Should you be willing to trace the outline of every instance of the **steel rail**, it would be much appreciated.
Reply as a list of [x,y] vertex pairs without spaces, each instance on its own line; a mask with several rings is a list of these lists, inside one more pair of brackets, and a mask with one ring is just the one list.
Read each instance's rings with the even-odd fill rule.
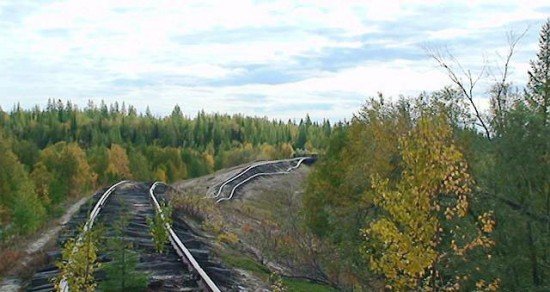
[[[297,164],[296,165],[289,168],[285,171],[271,172],[258,173],[251,176],[239,183],[234,187],[233,188],[229,196],[225,198],[221,198],[216,201],[216,203],[220,203],[222,201],[233,199],[232,198],[237,188],[254,178],[261,176],[274,175],[287,174],[291,172],[293,170],[298,168],[304,160],[308,158],[309,157],[301,157]],[[274,163],[278,162],[282,162],[282,160],[280,161],[275,161]]]
[[224,186],[236,179],[245,173],[249,170],[255,167],[262,165],[268,164],[271,162],[269,161],[265,161],[261,162],[255,163],[249,166],[245,169],[235,175],[223,183],[218,190],[218,191],[215,196],[212,197],[215,198],[219,197]]
[[[170,225],[166,223],[165,227],[169,232],[169,238],[172,245],[178,254],[182,259],[186,263],[192,267],[193,269],[197,271],[203,283],[210,291],[215,292],[220,292],[220,289],[216,285],[210,278],[198,263],[173,230]],[[156,181],[151,187],[149,191],[150,196],[154,204],[156,210],[160,215],[164,220],[164,215],[160,206],[154,194],[154,190],[158,184],[163,183]]]
[[300,164],[303,159],[307,158],[309,157],[299,157],[295,158],[281,160],[278,160],[264,161],[253,164],[248,167],[232,177],[224,182],[219,188],[217,193],[216,194],[213,198],[218,198],[221,193],[222,189],[229,183],[233,181],[244,174],[249,170],[258,166],[266,165],[268,164],[280,162],[293,161],[301,159]]
[[[168,229],[170,242],[182,260],[196,270],[201,278],[201,282],[209,291],[216,292],[220,292],[220,290],[200,266],[189,251],[184,245],[177,235],[167,223],[164,228]],[[89,231],[92,228],[96,218],[101,211],[105,203],[115,188],[122,184],[130,182],[131,181],[125,180],[112,185],[100,198],[92,210],[87,221],[84,226],[83,230],[78,237],[77,242],[81,241],[85,232]],[[160,182],[155,182],[149,190],[150,197],[155,207],[156,212],[160,212],[162,218],[164,218],[164,214],[163,214],[157,199],[154,195],[154,190]],[[63,292],[69,292],[70,288],[65,278],[60,281],[60,290]]]
[[[97,216],[101,210],[105,202],[110,195],[116,187],[122,184],[130,182],[131,181],[125,180],[117,183],[113,185],[105,192],[103,194],[95,205],[91,212],[87,221],[84,226],[83,231],[79,235],[77,240],[77,244],[72,251],[75,252],[79,243],[80,243],[83,237],[84,233],[91,229],[95,220]],[[64,276],[60,281],[59,287],[62,292],[69,292],[69,286]]]

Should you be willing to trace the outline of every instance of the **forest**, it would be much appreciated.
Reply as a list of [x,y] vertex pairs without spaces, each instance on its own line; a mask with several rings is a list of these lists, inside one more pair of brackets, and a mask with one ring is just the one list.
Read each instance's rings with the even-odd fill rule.
[[10,112],[0,111],[0,170],[0,240],[7,244],[12,236],[28,234],[38,229],[45,220],[59,215],[66,201],[124,178],[145,181],[158,180],[168,182],[205,175],[216,170],[260,159],[272,159],[289,158],[296,152],[305,151],[314,152],[323,147],[331,133],[332,127],[328,120],[322,123],[312,122],[308,116],[298,122],[290,121],[285,122],[239,115],[206,114],[203,110],[193,118],[184,116],[179,106],[175,106],[171,114],[166,117],[154,117],[147,108],[146,114],[138,114],[134,106],[116,103],[95,105],[91,102],[81,110],[70,102],[50,99],[44,110],[37,106],[29,110],[23,109],[17,104]]

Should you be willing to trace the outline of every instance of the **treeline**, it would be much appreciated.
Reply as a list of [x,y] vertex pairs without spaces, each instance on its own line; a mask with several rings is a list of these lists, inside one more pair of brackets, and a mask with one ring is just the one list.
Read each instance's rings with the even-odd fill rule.
[[25,234],[36,230],[47,217],[57,215],[63,202],[68,198],[74,198],[92,189],[123,179],[147,181],[159,180],[169,182],[204,175],[219,169],[255,160],[287,158],[300,151],[321,152],[333,128],[327,120],[321,123],[312,122],[309,116],[297,123],[293,121],[284,122],[239,115],[206,114],[202,110],[194,119],[184,116],[179,106],[175,106],[171,114],[165,117],[154,117],[148,108],[145,114],[139,114],[134,107],[116,103],[95,105],[92,101],[82,110],[69,101],[49,100],[46,108],[23,109],[17,104],[9,113],[0,109],[0,224],[0,238],[4,239],[16,234]]
[[[470,114],[467,97],[461,89],[449,88],[413,99],[402,99],[392,103],[381,97],[369,100],[354,118],[349,127],[335,128],[326,153],[320,160],[310,178],[304,198],[306,224],[311,231],[326,242],[334,245],[339,264],[326,263],[323,268],[326,275],[340,287],[370,290],[473,291],[547,291],[550,287],[550,124],[550,19],[542,28],[540,50],[529,71],[529,82],[524,92],[512,92],[509,83],[495,85],[492,92],[490,113],[486,116]],[[487,132],[482,129],[481,117],[486,121]]]

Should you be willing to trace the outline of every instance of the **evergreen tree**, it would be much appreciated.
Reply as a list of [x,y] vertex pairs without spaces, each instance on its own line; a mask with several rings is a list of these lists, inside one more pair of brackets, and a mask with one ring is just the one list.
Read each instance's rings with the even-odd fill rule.
[[156,212],[153,219],[147,217],[147,224],[149,227],[149,231],[153,239],[156,249],[158,253],[164,253],[166,246],[169,241],[169,234],[166,225],[172,225],[172,208],[167,204],[161,202],[160,207],[161,210]]
[[118,221],[114,223],[115,229],[115,236],[109,238],[107,243],[108,253],[111,258],[110,262],[104,265],[102,269],[106,272],[107,279],[100,284],[99,288],[103,291],[145,291],[147,287],[147,275],[135,270],[139,261],[139,254],[132,250],[132,243],[128,241],[124,234],[129,222],[127,210],[127,206],[122,205],[121,217]]
[[550,285],[548,267],[550,260],[550,216],[550,162],[548,158],[550,146],[550,126],[548,119],[550,52],[550,18],[542,27],[540,42],[540,49],[537,60],[532,62],[525,99],[517,102],[506,111],[503,126],[497,129],[498,138],[492,144],[493,153],[488,154],[490,158],[485,158],[485,163],[492,166],[481,165],[480,170],[482,175],[479,180],[491,203],[499,207],[500,212],[496,213],[499,224],[494,236],[500,243],[496,246],[498,267],[502,267],[499,273],[503,274],[503,286],[511,290],[547,290]]
[[545,125],[548,124],[548,113],[550,109],[550,19],[549,17],[543,26],[540,34],[539,47],[539,51],[537,54],[537,59],[530,62],[531,69],[528,73],[529,77],[529,81],[527,87],[527,97],[529,105],[539,113],[541,114]]

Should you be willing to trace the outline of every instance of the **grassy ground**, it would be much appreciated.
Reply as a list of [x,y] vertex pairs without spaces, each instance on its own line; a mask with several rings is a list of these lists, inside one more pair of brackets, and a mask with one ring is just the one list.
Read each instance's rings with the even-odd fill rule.
[[310,282],[311,281],[295,279],[283,278],[283,282],[286,287],[287,287],[288,291],[299,292],[307,292],[312,291],[327,292],[336,291],[334,288]]
[[[253,258],[249,256],[232,252],[223,253],[221,258],[226,265],[252,273],[255,276],[263,281],[268,282],[271,274],[270,270],[266,267],[258,262]],[[335,289],[329,286],[312,283],[311,281],[302,279],[290,278],[283,277],[282,280],[284,285],[287,289],[287,291],[300,292],[312,292],[310,291],[329,292],[336,291]]]

